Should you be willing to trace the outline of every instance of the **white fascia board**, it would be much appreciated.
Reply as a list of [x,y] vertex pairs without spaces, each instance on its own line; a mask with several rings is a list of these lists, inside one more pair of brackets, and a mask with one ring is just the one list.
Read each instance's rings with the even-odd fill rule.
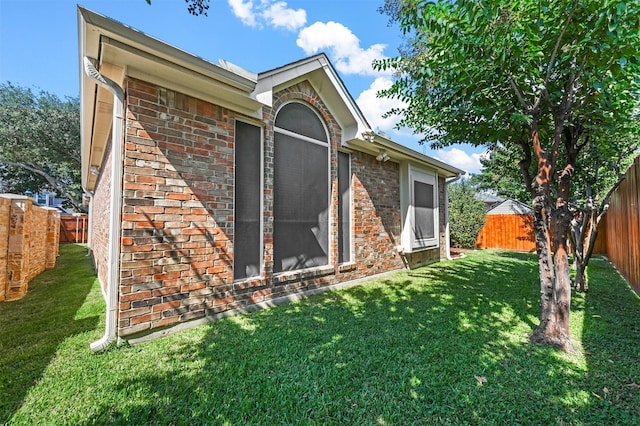
[[198,98],[213,102],[250,116],[261,117],[261,103],[251,97],[257,82],[257,75],[247,72],[237,73],[215,64],[176,48],[125,25],[78,6],[78,21],[79,47],[78,56],[80,87],[81,115],[81,164],[82,186],[91,192],[96,179],[91,173],[91,162],[100,160],[94,155],[95,131],[95,123],[98,113],[98,85],[84,73],[83,59],[85,56],[97,61],[97,67],[106,63],[126,70],[127,74]]
[[233,72],[226,68],[210,62],[202,58],[168,44],[126,25],[81,7],[78,7],[79,14],[84,18],[85,25],[100,34],[169,61],[185,68],[190,69],[239,89],[247,93],[254,91],[257,80],[257,75],[245,70],[242,74]]
[[80,102],[81,106],[80,117],[81,149],[81,171],[82,187],[88,190],[93,190],[89,188],[90,160],[89,156],[91,151],[93,121],[97,91],[97,84],[93,81],[85,74],[83,58],[86,56],[92,58],[97,58],[99,45],[97,33],[88,29],[84,16],[80,8],[78,8],[78,29],[79,41],[78,62],[79,68]]
[[[441,175],[446,178],[454,177],[466,174],[466,171],[457,168],[432,157],[426,155],[376,134],[374,141],[374,143],[379,145],[385,149],[389,150],[404,159],[416,162],[419,165],[425,165],[437,171]],[[389,154],[394,159],[393,155]]]

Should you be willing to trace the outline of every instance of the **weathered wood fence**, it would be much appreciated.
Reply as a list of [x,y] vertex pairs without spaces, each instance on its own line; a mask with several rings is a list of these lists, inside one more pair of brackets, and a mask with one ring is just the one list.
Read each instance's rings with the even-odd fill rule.
[[60,243],[87,243],[88,235],[88,219],[87,215],[62,215],[60,218]]
[[[640,155],[626,173],[626,178],[612,196],[609,209],[605,217],[598,227],[598,235],[594,249],[594,254],[606,254],[611,261],[629,282],[636,291],[640,293]],[[535,236],[533,232],[533,215],[527,215],[505,214],[506,215],[487,215],[485,225],[476,239],[476,248],[491,248],[535,252]]]
[[606,230],[606,241],[607,255],[611,261],[636,290],[640,294],[640,156],[635,159],[634,163],[625,174],[626,178],[612,196],[609,210],[605,216],[606,222],[604,227],[600,226]]

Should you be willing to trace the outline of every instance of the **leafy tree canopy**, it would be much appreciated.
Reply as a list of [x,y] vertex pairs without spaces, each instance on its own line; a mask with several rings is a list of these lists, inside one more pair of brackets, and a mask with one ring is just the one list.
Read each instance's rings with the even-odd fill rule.
[[585,165],[582,155],[592,148],[609,159],[617,140],[625,147],[626,124],[638,121],[640,92],[640,5],[637,1],[605,0],[387,0],[383,9],[404,31],[407,43],[399,57],[374,62],[376,69],[394,71],[397,76],[393,86],[380,95],[403,100],[407,106],[389,112],[401,114],[400,126],[410,126],[435,147],[464,142],[494,148],[504,147],[506,155],[514,155],[521,176],[532,197],[541,291],[541,322],[531,341],[550,344],[565,349],[569,348],[570,279],[567,259],[569,233],[573,216],[570,205],[579,179],[574,177]]
[[35,192],[51,191],[66,199],[67,204],[78,211],[82,211],[81,199],[80,126],[79,100],[75,98],[60,99],[56,96],[46,92],[35,93],[29,89],[16,86],[10,83],[0,84],[0,178],[6,192],[24,193],[28,190]]
[[[187,5],[187,9],[189,13],[195,16],[201,15],[208,16],[209,4],[210,0],[184,0]],[[153,0],[145,0],[147,4],[151,5]]]

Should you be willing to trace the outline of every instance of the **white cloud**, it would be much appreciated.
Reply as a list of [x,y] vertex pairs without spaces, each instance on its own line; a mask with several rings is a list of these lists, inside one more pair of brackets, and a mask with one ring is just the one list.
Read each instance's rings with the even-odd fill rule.
[[393,116],[386,118],[381,116],[393,108],[403,108],[407,105],[398,99],[384,98],[377,98],[376,93],[381,90],[387,89],[391,86],[392,82],[389,78],[383,77],[378,77],[373,82],[370,87],[362,92],[358,97],[356,101],[360,109],[369,123],[374,129],[378,129],[386,132],[391,131],[401,118],[397,116]]
[[306,11],[303,9],[290,9],[285,1],[261,0],[255,4],[253,0],[228,0],[228,3],[231,8],[234,15],[241,20],[242,24],[252,27],[261,27],[263,24],[275,28],[281,28],[291,31],[295,31],[306,24]]
[[244,0],[228,0],[228,4],[232,9],[233,14],[241,20],[243,24],[252,27],[256,27],[257,23],[256,16],[254,12],[254,4],[252,0],[242,1]]
[[291,31],[295,31],[306,24],[306,11],[303,9],[294,10],[294,9],[287,8],[287,4],[283,1],[279,1],[270,5],[261,15],[275,28],[283,28]]
[[469,174],[479,173],[481,171],[482,167],[480,160],[485,155],[482,153],[473,153],[469,154],[462,150],[454,147],[448,150],[444,149],[437,151],[436,158],[465,171]]
[[374,59],[384,59],[383,51],[387,45],[381,44],[375,44],[366,49],[360,48],[360,41],[350,29],[339,23],[331,22],[325,23],[317,22],[301,30],[296,41],[297,45],[304,50],[306,54],[312,54],[327,49],[338,70],[345,74],[376,75],[382,74],[373,70],[371,64]]

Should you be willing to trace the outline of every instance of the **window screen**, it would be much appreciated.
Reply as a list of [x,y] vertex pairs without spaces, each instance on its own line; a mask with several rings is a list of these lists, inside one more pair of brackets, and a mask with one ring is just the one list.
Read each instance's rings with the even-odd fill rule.
[[[289,271],[328,264],[328,213],[329,209],[328,148],[327,143],[314,143],[294,135],[280,133],[277,128],[274,137],[275,144],[274,161],[274,223],[273,236],[274,258],[274,272]],[[326,141],[327,137],[324,128],[316,115],[307,106],[293,103],[281,109],[275,122],[278,126],[285,125],[289,131],[298,130],[305,136]],[[323,135],[318,135],[316,124],[320,124]],[[315,120],[315,124],[308,125],[305,120]]]
[[350,230],[351,226],[350,213],[351,208],[350,185],[350,155],[342,152],[338,152],[338,188],[339,192],[338,205],[339,234],[338,235],[338,263],[345,263],[351,261],[351,235]]
[[296,133],[319,141],[326,142],[328,141],[326,132],[320,119],[311,109],[304,105],[299,103],[289,103],[282,108],[279,112],[275,122],[276,127]]
[[416,241],[433,238],[435,237],[434,214],[434,187],[433,185],[418,181],[414,181],[414,236]]
[[260,275],[261,255],[261,166],[261,137],[260,128],[243,122],[236,122],[235,159],[235,210],[234,243],[234,279],[242,279]]

